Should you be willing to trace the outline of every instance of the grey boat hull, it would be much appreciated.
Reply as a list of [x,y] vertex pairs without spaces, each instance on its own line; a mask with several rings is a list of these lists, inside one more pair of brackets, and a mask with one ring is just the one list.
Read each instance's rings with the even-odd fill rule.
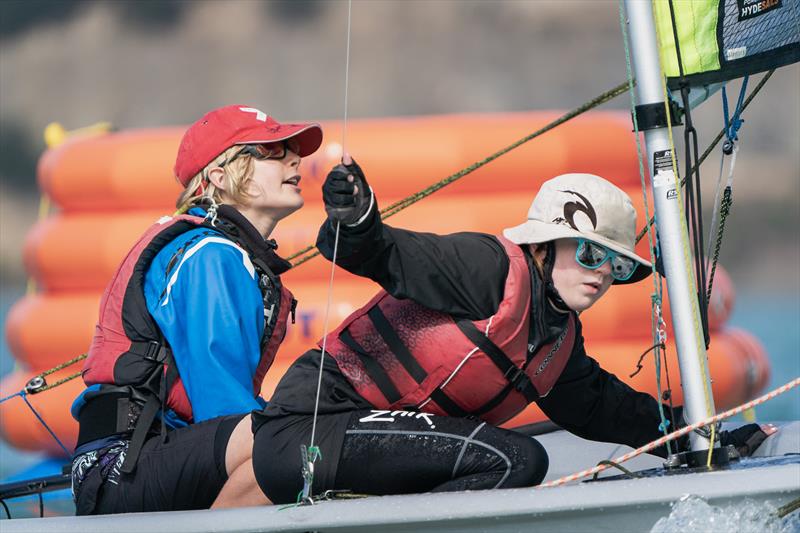
[[[237,509],[13,520],[2,522],[2,532],[55,531],[82,533],[160,531],[178,532],[343,531],[369,531],[394,532],[427,530],[453,532],[488,531],[590,531],[594,532],[649,531],[660,518],[670,515],[671,504],[688,495],[695,495],[716,506],[737,505],[746,499],[756,504],[768,503],[778,508],[800,495],[800,421],[782,425],[781,430],[762,445],[754,458],[745,460],[737,467],[724,470],[633,479],[615,479],[589,483],[578,483],[547,489],[515,489],[376,497],[345,501],[329,501],[310,506],[283,508],[278,506]],[[537,437],[550,452],[552,465],[549,480],[594,464],[598,461],[625,453],[628,448],[586,441],[561,431]],[[662,459],[645,455],[627,466],[635,469],[659,466]]]

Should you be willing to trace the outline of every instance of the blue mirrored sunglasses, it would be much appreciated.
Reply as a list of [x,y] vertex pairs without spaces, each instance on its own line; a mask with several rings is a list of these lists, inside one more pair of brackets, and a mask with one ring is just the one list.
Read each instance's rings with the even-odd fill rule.
[[577,263],[586,268],[593,270],[598,268],[604,264],[609,259],[611,263],[611,274],[614,279],[618,281],[625,281],[631,278],[637,267],[637,262],[632,259],[606,247],[591,241],[577,237],[577,246],[575,258]]

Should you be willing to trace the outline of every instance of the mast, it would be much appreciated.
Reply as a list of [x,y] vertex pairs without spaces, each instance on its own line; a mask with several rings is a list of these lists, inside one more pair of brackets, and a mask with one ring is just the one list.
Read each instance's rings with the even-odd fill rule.
[[[716,414],[711,390],[710,380],[696,288],[692,267],[693,263],[680,189],[674,168],[665,109],[665,94],[651,2],[642,0],[625,0],[636,82],[637,102],[636,112],[640,129],[644,130],[646,158],[651,180],[660,246],[665,273],[684,397],[684,417],[689,425]],[[708,450],[710,439],[694,432],[689,435],[692,451]]]

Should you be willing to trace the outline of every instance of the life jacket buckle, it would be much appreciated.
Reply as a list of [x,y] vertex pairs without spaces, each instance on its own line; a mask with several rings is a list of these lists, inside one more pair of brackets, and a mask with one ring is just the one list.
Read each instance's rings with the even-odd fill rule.
[[144,356],[145,359],[151,360],[157,362],[163,362],[166,358],[166,351],[161,343],[157,341],[153,340],[148,342],[147,350]]
[[511,367],[505,372],[504,376],[514,388],[518,392],[523,393],[531,383],[528,376],[522,368],[515,367]]

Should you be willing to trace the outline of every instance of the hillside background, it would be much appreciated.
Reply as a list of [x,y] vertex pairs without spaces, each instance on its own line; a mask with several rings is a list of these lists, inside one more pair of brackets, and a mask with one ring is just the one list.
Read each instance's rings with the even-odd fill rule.
[[[286,120],[340,119],[343,112],[347,1],[260,1],[256,0],[132,1],[3,0],[0,5],[0,286],[6,295],[25,281],[21,252],[24,236],[36,219],[38,193],[35,187],[35,163],[44,148],[41,131],[48,122],[59,121],[69,129],[108,120],[118,129],[188,124],[208,109],[232,102],[250,103]],[[362,117],[572,108],[626,79],[617,2],[601,0],[435,1],[355,1],[352,12],[349,117]],[[800,178],[800,68],[796,65],[778,71],[745,115],[735,189],[735,202],[721,256],[739,288],[800,294]],[[701,150],[722,126],[720,99],[715,97],[696,112]],[[718,155],[704,166],[708,203],[718,174]],[[628,109],[629,101],[625,95],[604,108]]]

